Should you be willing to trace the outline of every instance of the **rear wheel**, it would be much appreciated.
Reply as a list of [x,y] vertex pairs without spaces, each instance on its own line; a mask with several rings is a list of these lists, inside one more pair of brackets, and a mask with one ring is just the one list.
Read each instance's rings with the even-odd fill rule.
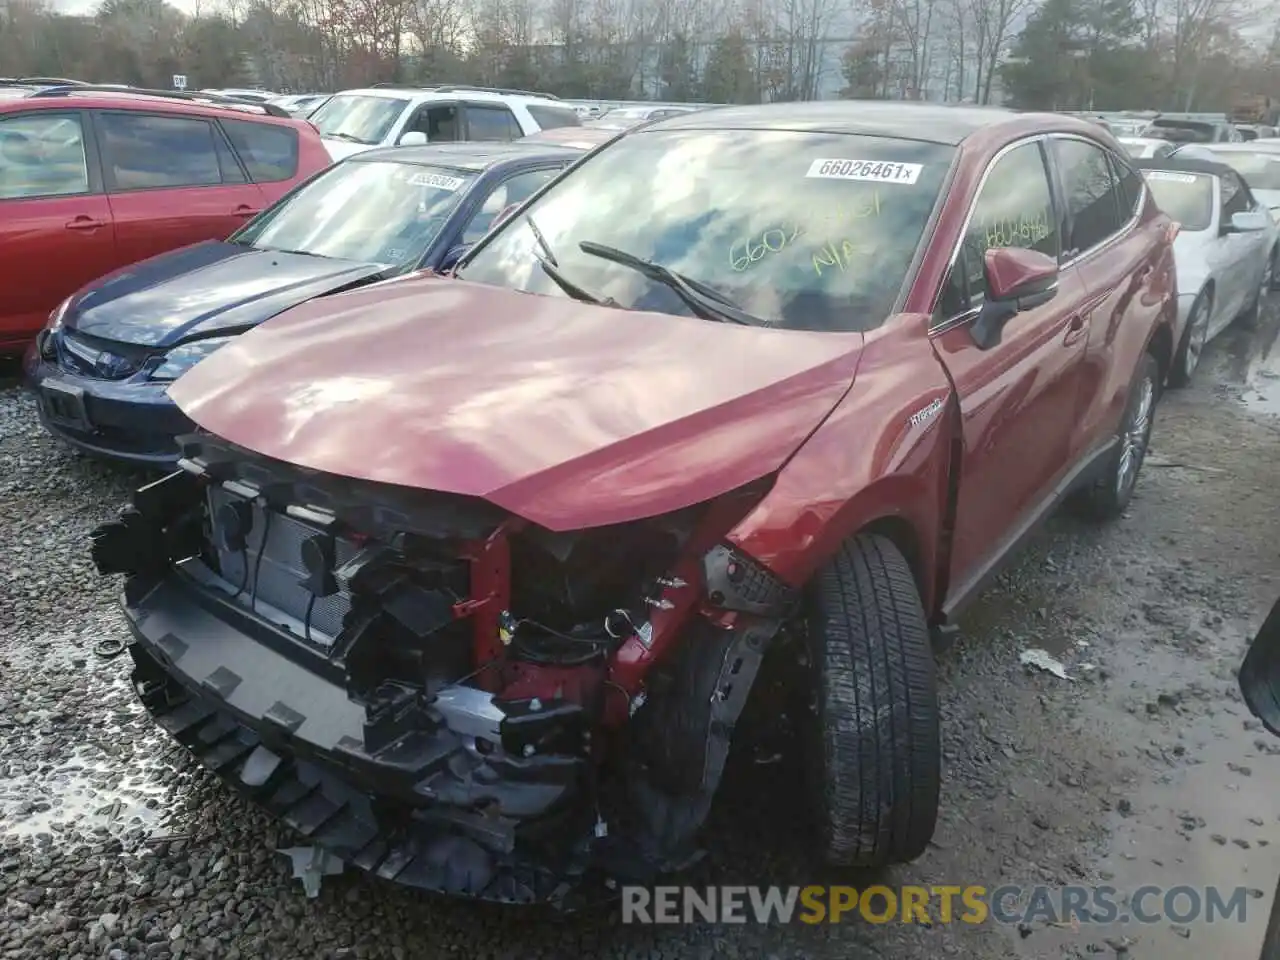
[[1098,520],[1106,521],[1118,518],[1130,503],[1149,444],[1155,408],[1159,393],[1159,367],[1154,357],[1148,353],[1143,356],[1131,385],[1129,400],[1119,428],[1115,448],[1107,459],[1105,469],[1092,486],[1086,490],[1082,502],[1085,512]]
[[846,543],[814,585],[807,620],[813,681],[809,715],[804,730],[809,777],[809,795],[822,854],[827,862],[841,866],[876,867],[919,857],[934,833],[940,790],[940,724],[934,663],[925,614],[907,561],[891,541],[881,536],[859,536]]

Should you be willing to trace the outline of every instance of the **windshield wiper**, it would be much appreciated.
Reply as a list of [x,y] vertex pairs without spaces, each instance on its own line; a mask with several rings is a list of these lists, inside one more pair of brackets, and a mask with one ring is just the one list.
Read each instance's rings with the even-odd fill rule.
[[552,261],[543,256],[535,254],[534,258],[547,276],[568,295],[574,299],[585,302],[603,306],[618,306],[617,302],[611,298],[602,298],[581,287],[568,278]]
[[545,274],[566,294],[579,301],[605,306],[615,306],[619,305],[611,298],[602,298],[573,282],[559,269],[558,262],[548,241],[529,213],[522,217],[532,233],[541,253],[535,253],[534,257]]
[[523,218],[527,225],[530,229],[537,243],[541,249],[544,257],[553,267],[558,266],[558,261],[555,256],[553,251],[545,237],[530,214],[525,214]]
[[754,326],[769,326],[768,321],[742,310],[717,291],[700,282],[684,276],[662,265],[608,245],[586,240],[578,244],[580,250],[586,254],[599,257],[633,269],[652,280],[668,287],[700,317],[708,320]]
[[360,144],[369,144],[370,141],[360,138],[345,132],[332,132],[323,134],[322,136],[333,139],[343,140]]

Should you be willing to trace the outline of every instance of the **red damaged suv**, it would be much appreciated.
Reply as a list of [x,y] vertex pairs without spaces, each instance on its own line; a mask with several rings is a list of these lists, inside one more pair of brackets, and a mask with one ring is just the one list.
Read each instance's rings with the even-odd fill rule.
[[155,719],[213,769],[334,857],[415,887],[505,901],[563,903],[618,879],[644,880],[690,863],[752,683],[776,667],[803,704],[795,733],[818,853],[835,865],[875,866],[919,856],[934,830],[940,783],[939,716],[930,630],[943,630],[1037,522],[1068,496],[1099,519],[1117,516],[1131,500],[1172,349],[1176,300],[1170,226],[1117,142],[1097,125],[1061,116],[898,104],[835,102],[725,108],[676,117],[623,134],[544,188],[464,257],[456,277],[415,277],[314,301],[274,318],[196,366],[170,392],[200,431],[186,438],[180,471],[139,491],[121,519],[94,531],[93,556],[103,573],[125,573],[135,687]]
[[0,99],[0,355],[21,353],[63,300],[82,286],[128,264],[196,242],[224,238],[303,179],[328,166],[330,159],[315,128],[274,108],[228,101],[196,100],[179,93],[136,91],[78,85],[33,90],[22,97]]

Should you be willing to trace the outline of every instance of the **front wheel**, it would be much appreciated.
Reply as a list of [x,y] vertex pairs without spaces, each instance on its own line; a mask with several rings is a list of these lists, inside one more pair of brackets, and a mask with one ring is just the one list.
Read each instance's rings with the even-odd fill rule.
[[1107,457],[1105,469],[1092,486],[1086,490],[1082,501],[1086,513],[1099,521],[1118,519],[1130,502],[1149,446],[1155,408],[1159,395],[1159,367],[1154,357],[1146,352],[1141,360],[1131,385],[1128,403],[1119,428],[1114,449]]
[[877,867],[918,858],[935,832],[941,774],[940,720],[934,661],[925,614],[907,561],[891,541],[881,536],[859,536],[847,542],[814,584],[806,621],[813,678],[808,718],[802,729],[809,777],[809,798],[821,853],[827,862],[838,866]]
[[1198,295],[1192,305],[1182,339],[1175,354],[1168,381],[1172,387],[1182,387],[1188,384],[1198,366],[1207,341],[1212,309],[1212,297],[1209,291],[1205,290]]

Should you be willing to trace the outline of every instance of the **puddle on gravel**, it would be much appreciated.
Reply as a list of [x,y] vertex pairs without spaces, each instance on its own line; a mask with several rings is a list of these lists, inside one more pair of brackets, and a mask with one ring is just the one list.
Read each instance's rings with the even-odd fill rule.
[[158,781],[159,768],[131,766],[134,772],[121,778],[118,764],[110,758],[91,759],[75,757],[47,772],[10,776],[0,783],[0,834],[25,838],[62,834],[74,830],[80,832],[101,832],[118,837],[135,833],[149,833],[160,821],[168,804],[169,789]]
[[1273,306],[1272,313],[1259,329],[1251,331],[1233,331],[1230,339],[1225,340],[1226,354],[1226,378],[1238,386],[1240,402],[1253,412],[1280,416],[1280,326]]
[[[1081,851],[1081,859],[1090,862],[1096,875],[1079,882],[1115,887],[1121,917],[1133,914],[1126,896],[1148,885],[1162,888],[1158,894],[1144,896],[1138,905],[1148,913],[1166,914],[1160,921],[1083,925],[1078,930],[1038,926],[1024,941],[1015,937],[1015,951],[1023,957],[1072,956],[1071,949],[1112,955],[1115,944],[1128,944],[1127,960],[1203,960],[1210,956],[1249,960],[1258,956],[1280,873],[1280,742],[1253,722],[1246,707],[1232,695],[1234,677],[1221,668],[1205,673],[1206,661],[1169,646],[1135,643],[1110,650],[1106,667],[1113,676],[1108,704],[1098,704],[1089,721],[1110,740],[1135,745],[1134,752],[1144,755],[1138,780],[1113,785],[1109,799],[1115,810],[1107,819],[1110,839],[1105,849]],[[1218,639],[1229,663],[1244,648],[1247,625],[1224,626]],[[1209,924],[1203,914],[1210,887],[1216,887],[1229,915]],[[1193,887],[1203,912],[1198,917],[1185,916],[1192,894],[1184,893],[1166,905],[1168,890]],[[1146,709],[1126,711],[1124,703]],[[1233,908],[1243,904],[1243,919]]]

